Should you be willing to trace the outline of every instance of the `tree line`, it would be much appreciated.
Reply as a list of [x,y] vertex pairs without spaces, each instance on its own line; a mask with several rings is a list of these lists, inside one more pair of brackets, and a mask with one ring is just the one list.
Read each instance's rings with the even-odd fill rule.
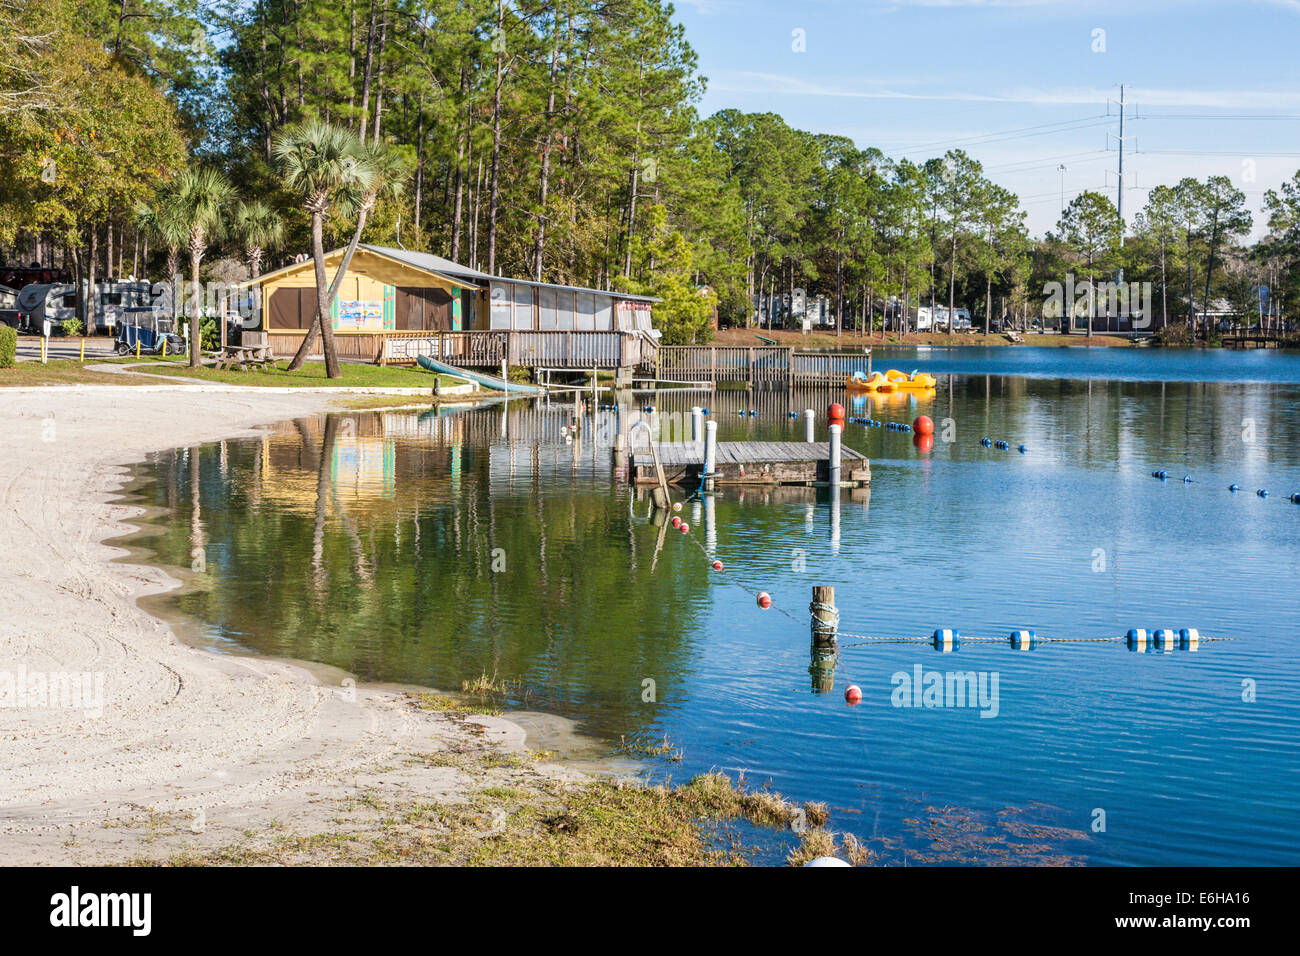
[[[754,325],[758,298],[789,304],[796,288],[831,298],[837,331],[914,327],[918,306],[966,307],[986,327],[1041,318],[1042,285],[1065,274],[1153,282],[1161,315],[1205,333],[1213,300],[1227,299],[1236,314],[1263,313],[1259,286],[1269,287],[1268,317],[1279,322],[1300,290],[1300,174],[1266,195],[1267,239],[1246,245],[1253,224],[1242,194],[1226,176],[1157,187],[1125,234],[1111,200],[1090,191],[1075,197],[1045,237],[1029,237],[1018,197],[990,180],[978,160],[957,148],[924,162],[891,158],[846,138],[798,130],[776,114],[726,110],[704,118],[696,110],[706,83],[687,38],[664,0],[67,0],[0,0],[0,253],[8,261],[62,262],[81,277],[174,273],[184,258],[191,278],[220,259],[236,259],[248,275],[304,252],[370,241],[429,251],[490,273],[661,296],[655,315],[667,342],[703,341],[715,309],[723,324]],[[283,144],[342,136],[352,160],[322,193]],[[172,220],[183,185],[192,198],[200,171],[217,190],[187,232]],[[331,283],[318,262],[317,284],[328,297]],[[370,172],[383,186],[367,199]]]

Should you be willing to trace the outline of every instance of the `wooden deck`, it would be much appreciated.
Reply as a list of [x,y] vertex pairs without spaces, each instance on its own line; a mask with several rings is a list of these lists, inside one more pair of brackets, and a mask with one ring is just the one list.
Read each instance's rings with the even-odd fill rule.
[[[828,482],[829,443],[743,441],[739,442],[719,442],[716,447],[716,484],[783,485],[811,485]],[[672,484],[697,485],[702,479],[704,444],[688,442],[662,443],[656,445],[666,480]],[[850,487],[870,483],[870,465],[865,455],[841,445],[841,485]],[[647,449],[634,453],[630,475],[635,484],[652,484],[657,481],[653,457]]]
[[1281,334],[1275,331],[1244,331],[1223,336],[1222,341],[1226,347],[1237,349],[1272,348],[1283,348],[1283,338]]
[[782,346],[660,346],[654,356],[653,375],[659,380],[709,383],[742,382],[750,386],[791,388],[802,385],[843,386],[847,378],[859,372],[869,378],[873,370],[870,350],[855,352],[830,352],[800,351]]

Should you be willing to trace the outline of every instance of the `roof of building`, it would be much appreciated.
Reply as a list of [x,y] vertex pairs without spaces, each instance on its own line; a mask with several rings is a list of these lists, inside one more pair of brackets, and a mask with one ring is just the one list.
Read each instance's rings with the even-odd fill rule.
[[[481,287],[491,282],[498,282],[602,295],[622,300],[651,303],[662,301],[657,297],[637,295],[610,290],[604,290],[496,276],[456,263],[448,259],[429,253],[359,243],[357,251],[365,251],[440,277],[458,285],[473,284]],[[291,270],[312,264],[310,258],[263,274],[248,284],[258,284]],[[327,257],[340,253],[343,249],[336,249],[326,253]]]
[[661,300],[656,297],[637,295],[610,290],[604,290],[491,275],[459,264],[432,254],[363,244],[359,246],[429,272],[483,282],[495,281],[527,286],[553,288],[563,290],[604,295],[631,301],[656,302]]
[[490,281],[493,277],[486,273],[461,265],[450,260],[433,254],[396,248],[362,244],[358,247],[377,253],[419,269],[432,273],[471,279],[482,282]]

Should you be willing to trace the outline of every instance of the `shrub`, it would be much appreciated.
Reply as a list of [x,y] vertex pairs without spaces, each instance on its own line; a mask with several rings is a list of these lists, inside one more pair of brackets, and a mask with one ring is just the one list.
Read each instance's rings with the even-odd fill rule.
[[216,319],[204,317],[200,323],[200,330],[201,350],[206,351],[216,351],[220,346],[220,330]]
[[1156,344],[1172,347],[1190,347],[1196,342],[1191,327],[1186,324],[1172,324],[1158,330],[1155,336]]
[[14,364],[16,355],[17,335],[16,330],[7,325],[0,324],[0,368],[10,367]]
[[78,336],[82,334],[83,328],[81,321],[75,318],[64,319],[60,324],[60,334],[64,336],[73,337]]

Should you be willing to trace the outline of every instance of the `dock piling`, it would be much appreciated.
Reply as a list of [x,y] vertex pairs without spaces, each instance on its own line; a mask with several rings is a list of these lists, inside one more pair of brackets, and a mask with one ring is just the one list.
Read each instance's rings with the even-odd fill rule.
[[840,483],[841,465],[841,425],[832,423],[829,427],[829,446],[828,477],[829,483],[832,489],[838,488]]
[[716,465],[716,442],[717,422],[711,419],[705,425],[705,452],[703,470],[704,485],[707,490],[712,490],[714,481],[713,477]]
[[690,408],[691,422],[691,442],[697,444],[703,441],[703,409],[699,406],[694,406]]
[[812,443],[815,441],[815,415],[814,410],[810,408],[805,410],[804,414],[805,424],[805,442]]
[[813,586],[812,591],[812,601],[810,605],[812,637],[815,645],[831,645],[835,643],[839,619],[839,614],[835,604],[835,590],[833,586]]

